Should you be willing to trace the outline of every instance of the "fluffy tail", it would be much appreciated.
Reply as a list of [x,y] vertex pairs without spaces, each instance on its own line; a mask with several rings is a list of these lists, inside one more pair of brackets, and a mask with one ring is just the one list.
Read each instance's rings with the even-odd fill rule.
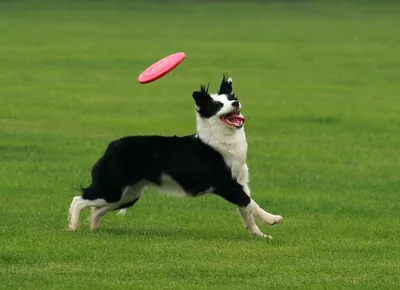
[[80,189],[82,193],[82,197],[85,199],[87,199],[92,200],[97,198],[100,197],[98,193],[98,186],[96,186],[93,182],[90,186],[86,187],[82,187],[82,185],[80,185]]

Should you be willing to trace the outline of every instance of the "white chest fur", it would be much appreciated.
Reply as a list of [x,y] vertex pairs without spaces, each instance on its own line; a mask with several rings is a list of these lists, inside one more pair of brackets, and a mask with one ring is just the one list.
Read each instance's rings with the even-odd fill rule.
[[233,129],[221,126],[219,119],[217,124],[211,121],[205,122],[198,116],[197,121],[197,128],[198,136],[201,140],[215,149],[222,155],[226,163],[231,170],[233,176],[239,183],[243,185],[248,182],[248,168],[246,164],[247,149],[247,145],[244,128],[231,130]]

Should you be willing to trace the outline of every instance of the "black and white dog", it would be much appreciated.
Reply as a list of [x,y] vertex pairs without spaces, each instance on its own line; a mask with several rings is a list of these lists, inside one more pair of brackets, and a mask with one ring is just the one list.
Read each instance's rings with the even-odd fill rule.
[[199,91],[192,92],[196,106],[197,134],[183,137],[143,136],[135,136],[125,137],[110,143],[104,155],[97,161],[92,170],[92,182],[90,186],[82,189],[82,196],[74,197],[70,206],[68,231],[74,231],[78,229],[80,211],[88,207],[92,207],[91,228],[95,229],[99,227],[100,220],[107,212],[118,209],[123,211],[137,202],[146,187],[157,187],[164,191],[176,193],[186,196],[197,196],[207,193],[213,193],[236,205],[244,222],[246,229],[252,234],[263,237],[271,237],[262,233],[255,222],[254,217],[258,217],[265,224],[273,225],[281,222],[282,216],[271,214],[262,209],[250,196],[250,190],[248,186],[248,168],[246,162],[247,144],[243,127],[245,120],[240,111],[241,105],[232,90],[232,79],[224,76],[217,94],[209,94],[208,87],[202,85]]

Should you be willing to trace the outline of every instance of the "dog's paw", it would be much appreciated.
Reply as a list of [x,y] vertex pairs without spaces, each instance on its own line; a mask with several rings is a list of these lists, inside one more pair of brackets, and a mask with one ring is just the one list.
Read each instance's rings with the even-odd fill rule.
[[92,224],[90,228],[91,231],[97,231],[99,229],[100,225],[98,224],[94,225]]
[[274,222],[270,224],[272,225],[279,224],[280,224],[283,219],[283,217],[279,215],[273,215],[272,221]]
[[76,228],[71,225],[69,225],[67,230],[69,231],[67,232],[74,232],[78,229]]
[[274,238],[270,235],[265,234],[260,231],[256,233],[254,233],[252,234],[258,237],[267,239],[271,239]]
[[268,234],[260,233],[263,234],[258,237],[269,239],[273,239],[274,238],[270,235],[266,235]]
[[246,228],[246,229],[248,232],[255,236],[262,238],[272,239],[272,236],[265,234],[262,232],[261,231],[257,226],[252,226],[254,227]]
[[264,212],[265,213],[260,214],[259,217],[263,223],[270,225],[275,225],[281,223],[281,222],[283,219],[283,217],[279,215],[275,215]]
[[127,210],[128,209],[124,208],[120,210],[119,210],[117,214],[119,216],[125,216]]

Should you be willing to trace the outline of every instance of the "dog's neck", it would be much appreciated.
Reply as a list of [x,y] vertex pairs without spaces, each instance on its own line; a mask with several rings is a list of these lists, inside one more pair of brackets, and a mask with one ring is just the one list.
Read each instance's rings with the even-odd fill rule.
[[230,167],[239,167],[246,163],[247,145],[244,128],[236,129],[229,128],[223,124],[221,122],[218,118],[210,119],[203,119],[197,112],[196,117],[197,137],[210,146],[221,154]]

